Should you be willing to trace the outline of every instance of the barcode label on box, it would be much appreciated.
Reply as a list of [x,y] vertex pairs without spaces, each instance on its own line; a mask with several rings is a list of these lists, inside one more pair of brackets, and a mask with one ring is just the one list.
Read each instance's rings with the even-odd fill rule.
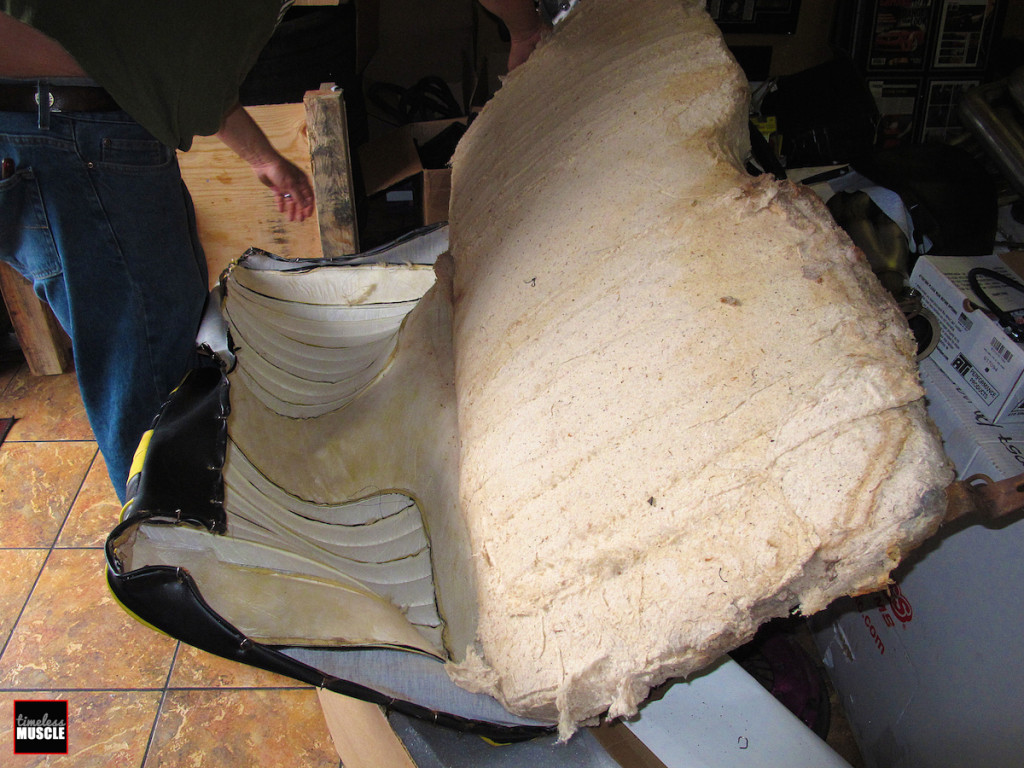
[[991,342],[991,348],[995,351],[998,356],[1002,357],[1003,361],[1008,363],[1011,361],[1013,356],[1011,351],[997,338],[993,338]]

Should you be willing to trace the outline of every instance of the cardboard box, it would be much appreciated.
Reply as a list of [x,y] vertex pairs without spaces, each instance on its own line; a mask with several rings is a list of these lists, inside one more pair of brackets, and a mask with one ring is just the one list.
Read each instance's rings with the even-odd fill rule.
[[[815,637],[867,768],[974,768],[1015,768],[1021,764],[1024,720],[1020,715],[1021,692],[1024,688],[1024,666],[1019,662],[1024,651],[1024,617],[1018,607],[1024,604],[1024,520],[1017,518],[993,526],[969,518],[942,526],[938,534],[912,553],[893,575],[894,587],[888,592],[840,600],[812,619]],[[928,394],[928,412],[936,422],[961,479],[983,473],[995,480],[1018,475],[1022,470],[1019,453],[1024,437],[1024,426],[996,427],[980,416],[963,387],[956,388],[932,362],[923,361],[920,372]]]
[[442,120],[407,124],[363,145],[359,150],[365,189],[368,197],[385,191],[413,178],[417,203],[422,214],[421,224],[426,225],[447,220],[451,183],[451,170],[447,165],[447,158],[442,156],[440,160],[425,159],[424,150],[434,141],[443,140],[446,134],[452,137],[467,125],[467,117],[453,120]]
[[387,717],[417,766],[444,766],[448,768],[669,768],[850,768],[849,763],[791,712],[759,682],[732,659],[726,657],[687,680],[677,680],[663,686],[631,719],[579,730],[568,742],[559,743],[555,734],[495,747],[481,738],[469,738],[457,731],[392,711]]
[[962,479],[983,475],[995,482],[1024,473],[1024,424],[996,424],[986,418],[974,404],[965,386],[958,386],[940,371],[936,363],[930,360],[923,360],[920,364],[921,379],[928,396],[928,412],[943,436],[945,451],[957,469],[958,477]]
[[[969,258],[921,256],[914,268],[909,284],[921,292],[924,307],[934,314],[940,327],[940,337],[936,347],[929,357],[941,371],[967,393],[983,416],[993,423],[1024,423],[1024,347],[1012,340],[990,313],[979,308],[985,305],[969,288],[968,275],[973,268],[987,268],[1018,282],[1024,280],[1024,253],[1015,252],[999,255]],[[1024,310],[1024,293],[982,276],[979,280],[982,288],[1001,309],[1012,314]]]

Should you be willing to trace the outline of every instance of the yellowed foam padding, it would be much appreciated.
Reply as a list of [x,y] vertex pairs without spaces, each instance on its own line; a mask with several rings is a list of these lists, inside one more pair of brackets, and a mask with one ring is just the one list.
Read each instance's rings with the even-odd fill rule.
[[943,510],[942,488],[952,479],[939,441],[925,414],[909,330],[895,304],[817,198],[792,184],[746,174],[748,91],[742,74],[697,0],[585,0],[507,81],[470,128],[455,154],[450,222],[454,263],[454,348],[460,442],[459,503],[469,531],[479,624],[475,639],[449,667],[459,685],[495,696],[514,714],[559,721],[562,736],[600,713],[631,715],[654,684],[691,674],[750,637],[761,623],[797,607],[810,614],[841,595],[881,587],[903,551],[933,531]]

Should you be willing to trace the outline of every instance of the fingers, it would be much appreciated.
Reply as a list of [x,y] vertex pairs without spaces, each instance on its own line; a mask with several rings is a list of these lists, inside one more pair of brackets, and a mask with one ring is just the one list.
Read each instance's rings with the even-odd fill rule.
[[303,221],[314,214],[315,198],[314,193],[306,174],[298,167],[283,157],[279,156],[272,161],[258,166],[253,166],[253,170],[260,181],[272,190],[278,212],[286,215],[290,221]]
[[275,201],[278,212],[285,214],[290,221],[303,221],[307,216],[307,206],[301,204],[298,200],[292,193],[284,192],[275,194]]
[[313,214],[315,201],[312,189],[303,177],[300,184],[289,184],[275,187],[275,200],[278,212],[285,214],[290,221],[303,221]]

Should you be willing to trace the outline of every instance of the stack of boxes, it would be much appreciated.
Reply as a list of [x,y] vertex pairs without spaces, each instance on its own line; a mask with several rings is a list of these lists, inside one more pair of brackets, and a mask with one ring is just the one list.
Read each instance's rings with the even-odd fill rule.
[[[1024,285],[1024,252],[1010,252],[998,255],[960,258],[925,255],[918,260],[910,280],[911,286],[921,292],[923,304],[937,319],[940,330],[937,347],[922,363],[922,372],[931,380],[940,381],[943,376],[973,404],[979,422],[999,425],[1024,435],[1024,349],[1011,335],[1014,331],[1003,326],[993,314],[985,309],[985,298],[976,295],[970,284],[971,274],[986,297],[1010,317],[1024,316],[1024,290],[1015,288],[1013,284]],[[1024,325],[1021,325],[1018,338],[1024,338]],[[1002,275],[1002,279],[990,277],[990,273]],[[949,424],[951,430],[957,429],[957,425]]]
[[[818,645],[868,768],[974,768],[1015,768],[1021,764],[1024,722],[1019,710],[1024,687],[1024,555],[1024,521],[1018,513],[995,524],[971,517],[946,525],[899,566],[889,591],[838,601],[811,620]],[[1024,253],[970,258],[921,256],[909,282],[921,292],[924,308],[934,315],[941,330],[938,345],[920,365],[929,410],[960,478],[999,480],[1024,474],[1024,349],[971,291],[969,273],[976,268],[991,270],[1010,281],[1024,282]],[[978,286],[1000,309],[1015,319],[1024,313],[1024,293],[997,279],[975,273]]]

